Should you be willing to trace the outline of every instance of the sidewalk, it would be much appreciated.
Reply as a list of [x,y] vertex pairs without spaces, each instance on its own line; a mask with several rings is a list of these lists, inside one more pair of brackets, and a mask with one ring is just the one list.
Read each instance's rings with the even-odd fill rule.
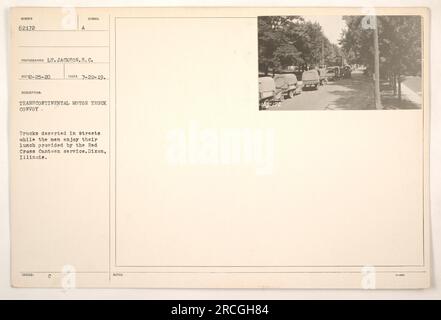
[[401,102],[398,98],[398,95],[393,95],[393,91],[387,83],[382,83],[381,94],[381,99],[384,109],[420,109],[422,105],[422,97],[420,92],[416,92],[408,87],[406,84],[406,79],[401,84]]
[[402,93],[406,98],[408,100],[420,105],[422,104],[422,98],[421,89],[422,81],[421,77],[407,77],[402,83]]

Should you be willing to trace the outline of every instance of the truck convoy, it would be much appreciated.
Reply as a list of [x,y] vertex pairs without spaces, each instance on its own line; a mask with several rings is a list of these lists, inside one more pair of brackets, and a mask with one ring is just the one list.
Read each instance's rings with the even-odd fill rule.
[[282,101],[286,98],[293,98],[303,90],[312,89],[317,90],[320,85],[324,85],[328,83],[328,81],[335,81],[342,78],[351,78],[351,67],[347,65],[343,67],[335,66],[327,67],[323,65],[313,69],[307,70],[302,72],[300,68],[293,66],[289,69],[280,71],[278,74],[273,74],[273,77],[263,74],[259,79],[259,110],[265,110],[271,107],[277,107],[281,105]]

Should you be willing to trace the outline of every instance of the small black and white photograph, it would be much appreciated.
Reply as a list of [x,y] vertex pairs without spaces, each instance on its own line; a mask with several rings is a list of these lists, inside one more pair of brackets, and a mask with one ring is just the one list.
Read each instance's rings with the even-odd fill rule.
[[259,98],[259,110],[388,110],[421,109],[423,96],[422,73],[423,69],[422,24],[421,15],[355,15],[349,16],[323,15],[321,16],[258,16]]

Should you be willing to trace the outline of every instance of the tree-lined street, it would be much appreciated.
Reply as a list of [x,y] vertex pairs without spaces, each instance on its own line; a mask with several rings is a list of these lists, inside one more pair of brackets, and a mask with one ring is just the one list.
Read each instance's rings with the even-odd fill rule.
[[[269,110],[323,110],[414,109],[421,108],[422,98],[422,85],[421,81],[422,65],[421,20],[419,16],[379,16],[374,18],[367,16],[341,16],[335,18],[345,22],[339,31],[341,35],[335,44],[326,37],[331,33],[318,22],[302,16],[285,17],[259,17],[259,76],[269,78],[281,74],[292,73],[296,75],[298,80],[298,87],[302,87],[302,78],[307,70],[316,70],[321,80],[327,78],[317,89],[299,90],[300,94],[290,99],[282,99],[281,102],[270,104]],[[280,84],[275,84],[275,93],[272,101],[280,100],[276,93],[284,91]],[[338,76],[334,78],[331,73],[332,68],[336,68]],[[339,26],[327,25],[328,30]]]
[[[352,73],[352,79],[342,79],[338,81],[330,82],[316,90],[307,90],[296,96],[292,99],[284,99],[279,107],[270,109],[271,110],[359,110],[357,109],[368,110],[375,109],[373,82],[364,75],[362,71],[357,70]],[[403,96],[401,106],[402,109],[416,109],[420,107],[421,97],[417,92],[420,85],[420,80],[416,77],[411,77],[407,80],[403,81]],[[384,91],[381,98],[382,104],[384,109],[396,109],[395,103],[397,98],[391,93]],[[409,83],[409,88],[405,85]]]

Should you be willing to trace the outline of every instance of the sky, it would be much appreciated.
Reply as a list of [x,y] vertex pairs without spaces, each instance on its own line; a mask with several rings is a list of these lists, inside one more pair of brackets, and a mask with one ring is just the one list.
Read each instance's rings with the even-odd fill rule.
[[303,16],[305,20],[313,22],[318,22],[321,26],[324,33],[331,43],[338,44],[338,40],[340,36],[342,29],[346,28],[346,23],[342,20],[342,16]]

